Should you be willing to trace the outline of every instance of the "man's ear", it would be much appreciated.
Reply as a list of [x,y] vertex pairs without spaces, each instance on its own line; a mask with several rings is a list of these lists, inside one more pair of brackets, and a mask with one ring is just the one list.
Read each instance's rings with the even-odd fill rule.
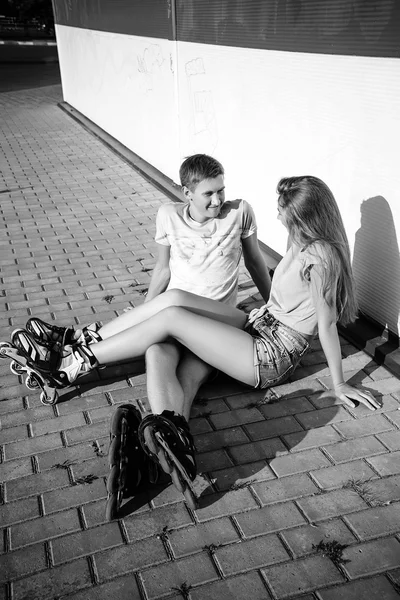
[[186,200],[190,201],[192,197],[192,194],[190,190],[187,186],[182,186],[182,191],[184,196]]

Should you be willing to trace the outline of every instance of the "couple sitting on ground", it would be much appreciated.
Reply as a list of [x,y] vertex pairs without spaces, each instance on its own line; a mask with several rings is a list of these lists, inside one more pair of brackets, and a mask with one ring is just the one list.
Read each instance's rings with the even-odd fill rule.
[[[224,201],[224,170],[220,163],[208,155],[195,155],[185,159],[179,171],[185,202],[162,205],[157,216],[156,238],[159,254],[145,302],[96,330],[89,326],[78,343],[66,347],[58,369],[67,372],[70,384],[77,376],[97,366],[123,361],[146,355],[147,391],[152,414],[143,418],[133,405],[118,407],[111,425],[115,448],[110,453],[115,476],[108,486],[110,494],[125,487],[132,493],[140,482],[148,479],[153,462],[169,473],[178,490],[185,492],[196,475],[195,451],[188,423],[192,403],[199,388],[216,369],[252,387],[265,388],[279,384],[291,375],[317,333],[329,367],[336,397],[350,406],[362,403],[372,410],[380,406],[371,394],[348,385],[344,380],[337,323],[346,324],[355,319],[357,310],[348,242],[338,207],[331,191],[319,178],[308,176],[283,178],[278,184],[277,217],[288,231],[291,246],[275,271],[272,284],[258,246],[256,220],[251,206],[244,200]],[[240,258],[242,254],[247,268],[265,303],[247,315],[236,307]],[[29,339],[40,350],[41,341],[52,334],[40,320],[31,319]],[[128,436],[118,437],[123,420],[127,423]],[[120,465],[128,465],[122,477]]]

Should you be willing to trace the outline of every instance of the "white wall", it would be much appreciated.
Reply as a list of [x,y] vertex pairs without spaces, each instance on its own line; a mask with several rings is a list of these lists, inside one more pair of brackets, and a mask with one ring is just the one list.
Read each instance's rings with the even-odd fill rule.
[[124,35],[56,25],[56,32],[64,100],[130,149],[169,176],[176,171],[176,162],[178,154],[178,116],[176,108],[175,80],[173,71],[175,44],[168,40]]
[[[195,152],[209,153],[221,160],[226,170],[227,197],[245,197],[255,207],[261,240],[281,254],[285,253],[286,233],[276,219],[276,184],[281,176],[311,174],[320,177],[330,186],[338,201],[355,257],[354,269],[360,290],[361,307],[372,316],[398,332],[400,301],[400,264],[397,238],[400,233],[400,188],[397,177],[400,131],[400,60],[393,59],[294,53],[216,46],[136,37],[57,26],[57,36],[65,100],[139,155],[177,182],[180,160]],[[361,225],[361,208],[365,213]]]

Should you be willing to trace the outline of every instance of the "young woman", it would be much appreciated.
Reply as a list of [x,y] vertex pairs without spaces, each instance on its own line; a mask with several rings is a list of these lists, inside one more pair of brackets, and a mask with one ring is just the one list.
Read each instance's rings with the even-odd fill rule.
[[[346,324],[355,319],[357,310],[348,243],[340,213],[332,192],[320,179],[310,176],[283,178],[278,185],[278,218],[289,232],[290,248],[275,270],[269,302],[261,308],[254,310],[247,316],[238,309],[179,290],[170,290],[120,317],[120,331],[113,328],[110,336],[94,344],[81,346],[81,351],[67,348],[57,370],[67,372],[70,383],[82,372],[95,366],[127,360],[144,355],[152,345],[171,339],[186,347],[207,363],[249,386],[264,388],[278,384],[287,379],[309,347],[310,342],[317,332],[330,370],[334,393],[338,399],[353,407],[359,402],[373,410],[380,405],[369,392],[356,389],[346,383],[343,374],[337,323]],[[185,490],[185,483],[196,477],[193,443],[186,418],[165,409],[160,415],[149,415],[142,420],[132,414],[132,443],[141,441],[141,448],[170,474],[178,489]],[[134,475],[140,481],[140,473]]]

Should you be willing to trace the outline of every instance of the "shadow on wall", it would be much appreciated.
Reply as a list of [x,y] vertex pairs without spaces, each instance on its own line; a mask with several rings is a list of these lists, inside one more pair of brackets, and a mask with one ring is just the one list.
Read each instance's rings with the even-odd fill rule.
[[386,328],[398,338],[399,332],[398,324],[400,309],[400,265],[399,248],[391,209],[386,199],[381,196],[376,196],[363,202],[361,206],[361,225],[356,234],[353,261],[353,271],[356,282],[358,299],[361,311],[382,325],[381,335]]

